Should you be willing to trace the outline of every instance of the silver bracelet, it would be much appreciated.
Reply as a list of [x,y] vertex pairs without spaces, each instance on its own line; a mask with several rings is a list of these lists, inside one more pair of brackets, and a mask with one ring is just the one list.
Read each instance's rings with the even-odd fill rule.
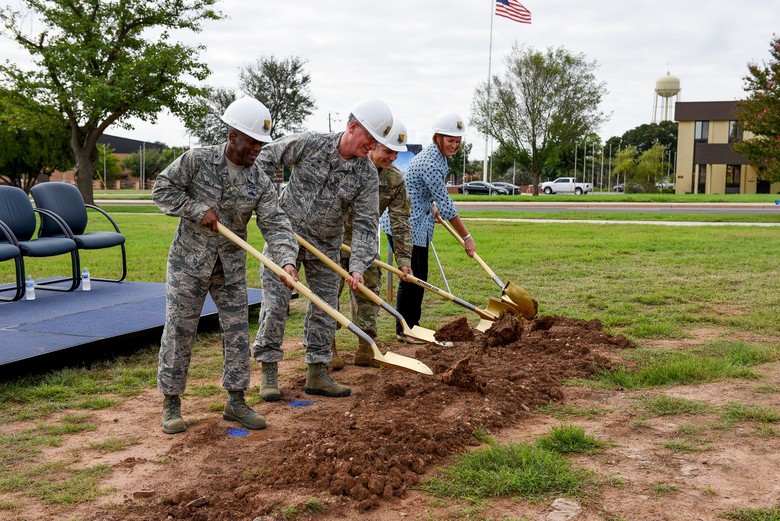
[[472,235],[470,233],[468,234],[462,238],[464,242],[468,241],[468,240],[472,239]]

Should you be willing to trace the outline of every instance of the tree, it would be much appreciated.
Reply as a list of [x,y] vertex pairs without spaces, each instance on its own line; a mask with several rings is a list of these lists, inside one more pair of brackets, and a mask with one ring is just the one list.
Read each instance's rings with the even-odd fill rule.
[[[156,148],[147,148],[144,153],[144,175],[146,180],[152,180],[168,166],[172,163],[174,159],[185,152],[186,148],[177,147],[160,149]],[[133,177],[140,177],[140,163],[141,159],[140,154],[136,152],[125,158],[123,162],[123,166]]]
[[624,192],[629,193],[645,193],[656,192],[656,182],[663,177],[664,166],[663,157],[666,149],[661,143],[657,143],[649,149],[639,154],[636,145],[630,145],[618,151],[615,156],[613,172],[619,176],[623,174],[624,184]]
[[69,144],[68,125],[59,113],[25,98],[17,93],[0,89],[0,177],[5,183],[19,187],[28,192],[40,175],[49,175],[55,170],[70,169],[73,165]]
[[678,123],[673,121],[664,121],[657,123],[643,124],[625,132],[621,137],[614,136],[607,140],[605,147],[612,145],[613,150],[630,145],[634,145],[639,153],[643,152],[651,148],[657,143],[661,143],[666,150],[676,150],[677,146],[677,141]]
[[188,30],[199,33],[203,21],[221,19],[222,15],[211,8],[217,0],[149,0],[144,2],[84,0],[21,0],[44,28],[37,34],[28,34],[23,27],[24,19],[31,14],[0,6],[0,20],[6,34],[30,53],[37,67],[31,71],[23,71],[13,64],[0,65],[4,83],[29,98],[54,109],[67,119],[70,131],[70,143],[77,167],[77,185],[87,203],[93,203],[92,182],[98,157],[96,143],[107,127],[113,124],[125,128],[132,128],[127,119],[134,117],[153,122],[164,107],[184,119],[195,117],[189,98],[203,91],[196,85],[207,77],[211,70],[196,58],[203,46],[192,47],[170,42],[170,31]]
[[770,182],[780,182],[780,37],[774,37],[770,45],[771,61],[761,66],[754,64],[748,64],[748,75],[744,77],[745,89],[749,94],[748,99],[738,103],[737,117],[742,130],[752,133],[752,137],[737,142],[733,148],[744,156],[757,168],[757,178]]
[[507,69],[502,80],[497,76],[492,77],[492,85],[482,84],[476,90],[472,107],[472,120],[479,131],[493,138],[510,153],[518,165],[533,175],[534,195],[538,195],[539,176],[545,171],[555,168],[559,161],[562,149],[573,148],[576,141],[599,126],[606,117],[598,108],[605,93],[605,85],[596,81],[594,74],[596,62],[587,62],[583,54],[573,55],[563,48],[549,48],[543,52],[520,46],[516,43],[506,60]]
[[216,145],[227,140],[227,129],[221,117],[225,110],[238,97],[234,91],[218,87],[209,87],[205,93],[194,100],[201,108],[201,117],[186,124],[189,133],[195,137],[201,145]]
[[315,106],[309,91],[311,80],[310,75],[303,70],[306,62],[294,56],[279,60],[272,56],[263,56],[254,63],[240,69],[238,93],[232,90],[216,87],[209,89],[208,93],[197,100],[206,116],[188,123],[188,129],[202,144],[214,144],[223,142],[226,138],[226,129],[220,118],[227,106],[235,100],[239,94],[252,97],[262,102],[270,111],[272,124],[271,133],[273,138],[280,137],[285,132],[299,132],[306,118],[313,113]]

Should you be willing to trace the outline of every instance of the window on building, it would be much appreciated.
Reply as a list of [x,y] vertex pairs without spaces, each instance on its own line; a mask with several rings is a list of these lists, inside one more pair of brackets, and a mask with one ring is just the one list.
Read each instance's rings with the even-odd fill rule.
[[695,142],[700,143],[708,143],[709,121],[695,121]]
[[733,143],[738,142],[742,140],[742,129],[737,120],[729,120],[729,143]]
[[741,165],[726,165],[726,179],[725,194],[740,194],[741,178]]
[[697,181],[697,189],[696,193],[701,194],[706,194],[706,180],[707,164],[699,164],[697,170],[698,170]]

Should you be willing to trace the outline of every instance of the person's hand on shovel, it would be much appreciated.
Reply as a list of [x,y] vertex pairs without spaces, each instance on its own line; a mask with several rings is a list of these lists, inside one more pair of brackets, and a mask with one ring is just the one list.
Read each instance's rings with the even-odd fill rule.
[[364,283],[364,279],[362,273],[354,271],[350,274],[351,278],[346,281],[350,287],[350,288],[357,291],[359,284]]
[[299,278],[297,270],[294,265],[290,264],[286,264],[281,268],[286,272],[289,277],[280,276],[280,280],[290,289],[295,289],[293,282],[298,282]]
[[413,272],[411,268],[412,267],[406,266],[399,267],[401,274],[399,276],[402,280],[407,281],[409,276],[413,276]]
[[217,224],[219,220],[218,215],[214,209],[209,208],[206,212],[201,219],[199,223],[214,232],[218,232]]
[[[471,235],[466,228],[459,216],[454,216],[449,222],[452,228],[454,228],[461,237],[461,240],[465,251],[468,256],[473,258],[476,251],[476,247],[475,242]],[[434,206],[434,217],[436,221],[444,225],[444,221]]]

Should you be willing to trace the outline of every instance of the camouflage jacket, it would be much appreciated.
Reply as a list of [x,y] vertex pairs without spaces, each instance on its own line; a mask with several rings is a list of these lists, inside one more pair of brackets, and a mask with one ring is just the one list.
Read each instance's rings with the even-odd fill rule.
[[247,224],[254,211],[257,215],[257,224],[269,248],[270,258],[279,265],[294,264],[298,248],[289,220],[279,206],[273,184],[255,165],[245,168],[234,181],[230,181],[225,154],[226,144],[189,150],[179,157],[157,177],[152,194],[155,203],[165,214],[181,217],[169,253],[169,268],[185,272],[202,280],[209,279],[218,256],[222,262],[227,284],[245,280],[246,252],[227,238],[198,224],[208,209],[213,208],[217,213],[222,224],[245,240],[247,236]]
[[[393,249],[398,266],[411,266],[412,232],[410,218],[411,211],[408,195],[404,181],[403,173],[394,166],[379,171],[379,213],[384,221],[386,220],[393,239]],[[345,218],[345,233],[344,242],[350,245],[352,230],[352,216],[350,212]]]
[[344,215],[352,208],[354,213],[353,224],[352,253],[349,270],[363,273],[377,254],[378,208],[378,178],[376,168],[368,157],[345,160],[339,155],[338,146],[342,134],[326,134],[306,132],[286,136],[263,147],[256,161],[256,165],[272,178],[276,170],[284,165],[293,166],[290,179],[280,198],[280,205],[287,214],[295,231],[331,258],[339,259],[344,230]]

